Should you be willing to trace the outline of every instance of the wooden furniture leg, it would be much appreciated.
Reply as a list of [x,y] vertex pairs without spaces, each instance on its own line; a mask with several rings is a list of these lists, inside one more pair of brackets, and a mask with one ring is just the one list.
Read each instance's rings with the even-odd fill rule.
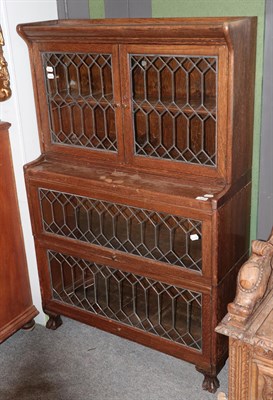
[[53,330],[55,330],[62,325],[62,320],[60,316],[52,313],[48,313],[47,311],[47,315],[49,316],[49,319],[46,324],[46,328]]

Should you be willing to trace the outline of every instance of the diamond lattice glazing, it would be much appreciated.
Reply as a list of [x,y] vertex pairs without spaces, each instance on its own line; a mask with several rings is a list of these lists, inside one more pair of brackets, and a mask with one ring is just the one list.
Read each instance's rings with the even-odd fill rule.
[[43,62],[45,73],[46,91],[49,108],[49,122],[52,142],[62,144],[115,152],[117,151],[117,143],[115,111],[113,99],[112,58],[111,54],[65,53],[43,53]]
[[216,166],[216,150],[217,94],[217,69],[218,61],[217,57],[204,56],[144,55],[130,55],[132,93],[135,142],[135,155],[212,166]]
[[201,293],[191,291],[127,272],[111,268],[110,267],[48,250],[48,259],[53,295],[54,299],[128,325],[194,349],[201,350],[201,341],[202,337],[201,328],[201,309],[202,297]]
[[179,216],[167,214],[115,203],[108,202],[76,195],[44,189],[39,189],[43,226],[46,232],[52,233],[120,251],[197,271],[202,271],[202,241],[201,222]]

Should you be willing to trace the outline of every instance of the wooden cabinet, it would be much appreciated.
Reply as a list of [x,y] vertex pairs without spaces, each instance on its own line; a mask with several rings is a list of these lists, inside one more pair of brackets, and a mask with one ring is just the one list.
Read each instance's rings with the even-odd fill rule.
[[20,25],[17,30],[29,45],[42,155],[39,159],[26,166],[25,175],[40,275],[44,310],[51,316],[48,327],[56,328],[61,322],[59,314],[71,317],[194,363],[205,376],[203,388],[214,392],[218,385],[217,374],[224,364],[228,348],[225,338],[215,333],[214,329],[225,313],[227,303],[233,299],[237,271],[248,256],[250,201],[256,18],[219,18],[215,19],[150,19],[71,21],[57,21]]
[[257,241],[253,241],[252,248],[252,254],[248,261],[242,266],[238,276],[236,296],[234,302],[228,305],[228,313],[218,326],[217,331],[229,337],[229,389],[228,400],[272,400],[273,396],[273,339],[272,335],[273,329],[273,276],[272,272],[273,252],[273,230],[271,236],[267,242]]
[[1,306],[0,319],[0,344],[15,332],[23,327],[30,328],[35,325],[33,319],[38,313],[32,303],[25,252],[23,241],[20,218],[17,199],[13,169],[8,132],[9,124],[4,122],[0,122],[0,219],[1,223],[0,228],[0,282],[1,286],[0,293],[0,302]]

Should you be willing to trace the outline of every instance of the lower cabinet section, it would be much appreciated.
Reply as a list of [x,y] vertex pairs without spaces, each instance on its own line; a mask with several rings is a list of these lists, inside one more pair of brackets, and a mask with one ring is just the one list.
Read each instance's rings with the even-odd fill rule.
[[113,268],[93,262],[48,250],[47,252],[53,299],[88,311],[93,314],[99,315],[163,338],[173,341],[187,347],[198,350],[202,350],[202,294],[197,292],[174,286],[139,275]]
[[[50,318],[47,326],[55,330],[61,323],[61,314],[142,344],[192,363],[205,376],[203,388],[214,393],[219,386],[217,375],[227,359],[228,340],[214,332],[215,327],[225,314],[227,303],[234,299],[236,275],[240,266],[248,255],[247,220],[249,212],[250,184],[232,196],[224,198],[217,209],[217,201],[213,202],[211,197],[205,202],[187,197],[181,200],[180,192],[191,193],[188,185],[179,189],[179,195],[173,195],[167,203],[161,195],[155,196],[154,190],[145,189],[145,195],[136,187],[131,176],[124,178],[122,191],[114,185],[110,185],[94,170],[82,170],[87,178],[79,182],[71,169],[71,179],[64,178],[62,183],[56,165],[42,161],[26,170],[27,186],[32,212],[32,221],[35,238],[44,309]],[[152,183],[164,190],[160,180]],[[148,179],[137,183],[141,188]]]

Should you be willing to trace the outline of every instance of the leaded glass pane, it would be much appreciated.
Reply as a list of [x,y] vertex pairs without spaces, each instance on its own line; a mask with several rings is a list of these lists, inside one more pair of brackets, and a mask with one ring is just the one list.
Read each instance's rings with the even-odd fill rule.
[[217,120],[217,81],[218,59],[214,56],[201,56],[177,55],[131,54],[130,58],[134,137],[135,143],[135,155],[196,164],[215,166],[217,146],[216,134]]
[[85,197],[46,189],[39,189],[43,228],[47,232],[71,238],[131,254],[182,267],[197,271],[202,271],[202,225],[200,221],[169,214]]
[[89,148],[116,152],[117,147],[116,119],[113,99],[112,54],[82,53],[42,53],[46,86],[46,90],[49,112],[49,123],[52,143],[69,145],[68,146]]
[[170,285],[139,275],[119,270],[92,262],[52,251],[48,251],[48,259],[52,290],[54,299],[81,309],[87,310],[92,313],[106,317],[149,333],[200,351],[202,347],[202,294],[197,292]]

